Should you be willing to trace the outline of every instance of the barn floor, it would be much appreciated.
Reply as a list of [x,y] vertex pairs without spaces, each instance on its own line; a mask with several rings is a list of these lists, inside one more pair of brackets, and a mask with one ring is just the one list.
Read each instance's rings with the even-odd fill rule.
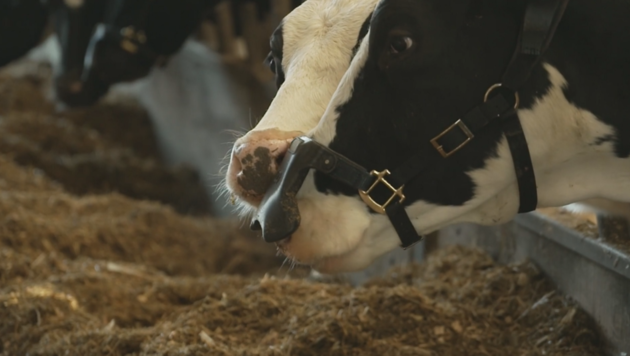
[[496,266],[488,256],[476,250],[454,247],[438,251],[422,265],[403,267],[356,289],[343,283],[326,283],[305,279],[307,270],[284,268],[274,249],[230,220],[217,220],[202,215],[212,209],[210,203],[200,199],[203,187],[195,173],[187,168],[172,169],[162,166],[145,112],[130,104],[105,103],[93,108],[57,114],[44,98],[45,75],[31,75],[17,79],[0,72],[0,330],[0,355],[369,355],[603,355],[600,337],[591,320],[573,303],[557,293],[533,265]]

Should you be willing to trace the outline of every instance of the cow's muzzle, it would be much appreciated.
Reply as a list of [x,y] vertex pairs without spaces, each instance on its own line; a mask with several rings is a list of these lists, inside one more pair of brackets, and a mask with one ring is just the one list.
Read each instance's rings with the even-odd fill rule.
[[264,197],[259,207],[257,215],[250,226],[255,230],[262,230],[263,239],[267,242],[278,242],[288,237],[298,229],[301,219],[297,201],[297,194],[304,182],[310,169],[314,169],[344,183],[364,190],[368,188],[373,180],[371,176],[366,169],[338,153],[306,136],[302,136],[294,139],[280,167],[279,172]]

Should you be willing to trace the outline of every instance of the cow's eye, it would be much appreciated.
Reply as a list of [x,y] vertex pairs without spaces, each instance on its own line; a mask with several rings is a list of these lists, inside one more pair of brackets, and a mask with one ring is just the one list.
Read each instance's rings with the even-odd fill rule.
[[274,56],[270,53],[266,59],[265,58],[265,63],[274,74],[276,73],[276,62]]
[[401,53],[409,49],[413,45],[413,41],[410,37],[406,36],[396,36],[391,39],[390,44],[390,49],[392,53],[396,54]]

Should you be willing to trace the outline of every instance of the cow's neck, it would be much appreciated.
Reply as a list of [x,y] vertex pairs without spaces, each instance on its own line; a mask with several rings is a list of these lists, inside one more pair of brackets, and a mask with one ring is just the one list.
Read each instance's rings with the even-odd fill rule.
[[[594,197],[630,202],[630,105],[630,93],[627,89],[627,79],[630,75],[630,25],[624,15],[630,11],[630,3],[618,1],[602,4],[585,0],[572,0],[551,44],[543,65],[550,83],[546,91],[539,82],[531,84],[530,93],[538,92],[540,98],[528,109],[518,111],[532,157],[538,187],[539,207],[555,207]],[[470,173],[479,188],[475,200],[461,210],[458,220],[492,224],[509,220],[518,210],[518,190],[506,141],[500,144],[498,158],[489,159],[485,168]],[[496,176],[496,172],[505,172],[504,176]]]
[[530,109],[518,113],[525,132],[532,157],[538,185],[539,207],[558,206],[593,197],[600,197],[630,201],[630,160],[618,157],[615,153],[613,142],[606,139],[615,136],[615,128],[603,122],[587,109],[580,108],[567,100],[563,90],[567,84],[566,79],[555,67],[545,64],[551,83],[548,94],[543,97]]
[[[551,84],[546,94],[539,99],[530,109],[519,110],[519,117],[528,142],[537,183],[539,201],[538,207],[556,207],[583,200],[597,197],[630,202],[630,159],[617,156],[615,152],[613,141],[608,138],[615,136],[615,129],[597,118],[590,111],[576,106],[568,101],[564,92],[567,82],[563,75],[552,65],[545,63],[544,67],[548,73]],[[463,207],[465,212],[456,220],[484,224],[503,223],[512,218],[518,209],[518,188],[512,166],[510,152],[505,138],[500,144],[498,150],[498,157],[489,159],[484,168],[469,173],[478,187],[477,195],[470,205]],[[497,172],[504,172],[500,176]]]
[[557,206],[592,197],[601,197],[630,202],[630,161],[627,148],[630,135],[630,109],[627,104],[630,100],[630,93],[627,89],[627,79],[630,75],[630,27],[624,15],[630,11],[630,3],[614,1],[605,4],[584,0],[572,0],[558,29],[547,54],[544,66],[551,84],[548,91],[531,109],[519,113],[533,157],[541,206]]

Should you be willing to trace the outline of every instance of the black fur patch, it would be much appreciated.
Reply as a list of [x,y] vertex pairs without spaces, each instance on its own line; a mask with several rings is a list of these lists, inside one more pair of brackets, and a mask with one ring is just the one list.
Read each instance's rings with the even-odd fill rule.
[[360,29],[357,41],[352,51],[351,61],[354,58],[363,40],[367,34],[369,30],[372,16],[372,12],[366,19],[362,25],[361,29]]
[[[336,138],[330,143],[331,148],[371,170],[394,169],[418,152],[437,153],[430,143],[430,139],[436,136],[468,111],[481,103],[485,92],[493,84],[498,83],[515,49],[524,6],[522,1],[514,1],[507,5],[492,1],[432,1],[383,0],[376,9],[370,25],[370,48],[366,64],[355,81],[352,98],[337,109],[339,116],[336,127]],[[411,181],[405,188],[406,205],[420,200],[439,205],[462,205],[474,197],[476,187],[466,172],[483,167],[485,160],[494,155],[503,133],[497,124],[489,126],[462,150]],[[546,70],[540,67],[533,72],[530,80],[520,93],[522,107],[531,107],[537,99],[548,92],[550,84]],[[316,172],[316,184],[318,191],[354,195],[358,193]],[[410,37],[413,42],[412,47],[403,53],[393,53],[390,46],[396,36]],[[385,200],[391,193],[383,191],[374,195],[377,200]]]
[[285,80],[285,75],[282,63],[283,59],[283,52],[284,42],[283,35],[284,27],[282,22],[276,29],[272,35],[270,41],[270,46],[271,50],[268,56],[266,61],[272,71],[275,75],[275,80],[277,89],[279,89]]

